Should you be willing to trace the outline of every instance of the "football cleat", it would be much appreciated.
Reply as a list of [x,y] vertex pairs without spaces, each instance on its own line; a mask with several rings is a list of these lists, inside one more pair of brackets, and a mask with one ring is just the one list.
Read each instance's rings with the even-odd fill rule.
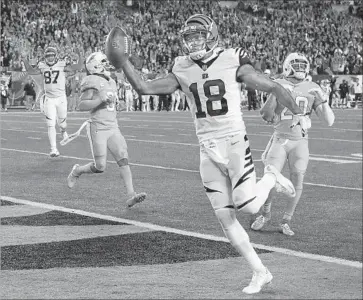
[[252,229],[257,231],[262,229],[265,224],[269,221],[270,221],[271,217],[267,217],[263,215],[259,215],[253,223],[252,222],[251,229]]
[[275,187],[276,191],[280,193],[283,193],[290,197],[295,197],[296,193],[294,186],[290,180],[285,177],[272,165],[267,165],[264,170],[264,173],[270,173],[274,174],[276,178],[276,182]]
[[135,193],[131,198],[126,201],[126,203],[128,207],[129,208],[133,207],[135,204],[140,203],[144,201],[146,197],[146,193],[142,193],[138,194]]
[[77,181],[80,175],[76,176],[74,173],[74,172],[77,168],[78,166],[79,168],[79,164],[75,164],[72,169],[70,173],[67,178],[67,183],[69,188],[73,188]]
[[52,158],[60,156],[60,154],[58,150],[56,149],[55,149],[51,151],[49,155],[51,156],[49,157],[53,157]]
[[259,293],[264,285],[268,284],[272,281],[273,277],[272,275],[267,268],[266,268],[264,272],[258,272],[260,273],[254,272],[253,276],[249,285],[243,289],[243,292],[247,294],[252,294]]
[[281,223],[280,226],[280,232],[284,234],[285,235],[291,236],[295,235],[294,231],[292,231],[288,223]]
[[61,142],[59,143],[62,145],[66,144],[68,142],[69,136],[67,132],[65,131],[64,131],[60,134],[62,134],[62,138],[63,138]]

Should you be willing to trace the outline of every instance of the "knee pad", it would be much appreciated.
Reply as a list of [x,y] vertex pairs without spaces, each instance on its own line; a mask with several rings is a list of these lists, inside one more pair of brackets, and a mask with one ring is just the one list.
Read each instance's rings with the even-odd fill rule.
[[236,210],[232,209],[226,208],[216,209],[215,213],[221,225],[226,237],[227,237],[230,242],[232,246],[240,245],[247,242],[249,243],[249,237],[247,233],[241,225],[236,218],[235,211]]
[[235,203],[235,205],[236,209],[243,212],[244,213],[251,214],[257,214],[260,208],[256,202],[257,201],[253,201],[257,198],[257,195],[253,195],[253,193],[249,192],[248,194],[244,189],[240,188],[236,188],[232,193],[233,203]]
[[91,168],[92,172],[95,173],[102,173],[104,172],[106,168],[106,164],[104,163],[94,163],[93,167],[92,165]]
[[54,119],[52,119],[46,116],[47,127],[55,127],[56,125],[56,120]]
[[303,181],[305,173],[306,172],[299,171],[295,171],[290,174],[290,179],[294,186],[296,190],[302,190],[303,188]]
[[67,127],[66,118],[59,120],[59,126],[61,129],[65,129]]
[[120,167],[128,165],[128,159],[127,158],[123,158],[118,161],[117,162],[118,166],[120,166]]

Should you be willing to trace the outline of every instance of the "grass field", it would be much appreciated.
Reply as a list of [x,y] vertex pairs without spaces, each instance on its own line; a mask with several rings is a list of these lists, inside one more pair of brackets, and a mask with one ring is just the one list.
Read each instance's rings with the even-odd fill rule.
[[[311,158],[306,176],[303,195],[293,219],[294,237],[285,237],[276,230],[287,199],[273,193],[272,222],[263,232],[248,231],[251,240],[274,276],[273,282],[259,294],[252,297],[242,294],[242,288],[248,284],[251,274],[244,260],[240,258],[226,241],[203,189],[199,174],[199,149],[190,112],[119,113],[119,124],[128,144],[135,188],[148,194],[146,201],[130,210],[125,207],[126,195],[115,164],[110,156],[106,173],[92,176],[82,176],[73,191],[66,187],[66,177],[75,163],[85,163],[92,158],[85,132],[79,138],[64,147],[59,146],[61,157],[54,159],[48,157],[49,145],[44,117],[39,113],[11,112],[1,113],[1,259],[1,281],[0,298],[26,299],[41,298],[134,298],[174,299],[178,298],[231,299],[251,298],[276,299],[362,299],[362,110],[335,110],[336,122],[332,128],[326,127],[313,116],[313,127],[310,131],[310,150]],[[263,169],[260,157],[272,133],[272,128],[263,123],[257,112],[245,112],[244,116],[258,177],[262,175]],[[69,113],[69,133],[75,132],[87,117],[86,113]],[[252,217],[240,214],[239,219],[245,228],[249,228]]]

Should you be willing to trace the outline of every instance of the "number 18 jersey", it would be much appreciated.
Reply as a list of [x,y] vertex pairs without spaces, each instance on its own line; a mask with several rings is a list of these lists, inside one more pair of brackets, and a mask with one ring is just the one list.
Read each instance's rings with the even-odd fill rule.
[[53,98],[58,98],[66,96],[65,85],[66,80],[65,79],[65,72],[64,70],[66,66],[66,62],[61,60],[50,66],[43,62],[38,63],[38,67],[43,74],[44,84],[44,89],[46,97]]
[[250,63],[247,54],[241,48],[233,49],[235,48],[227,49],[218,48],[214,50],[214,55],[208,62],[194,61],[187,56],[181,56],[176,58],[174,65],[171,71],[176,77],[181,87],[182,91],[186,94],[188,103],[193,116],[196,129],[197,136],[200,142],[213,138],[220,138],[237,132],[246,131],[240,108],[241,96],[241,83],[237,82],[236,77],[236,72],[239,67],[244,64]]

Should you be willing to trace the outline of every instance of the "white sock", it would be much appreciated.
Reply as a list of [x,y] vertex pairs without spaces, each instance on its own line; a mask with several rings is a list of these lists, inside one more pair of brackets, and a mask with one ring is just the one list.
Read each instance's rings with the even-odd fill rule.
[[51,148],[52,151],[57,149],[56,140],[56,128],[54,127],[48,127],[48,136]]
[[228,229],[224,229],[224,232],[231,244],[238,252],[241,255],[246,259],[251,268],[255,272],[264,272],[265,268],[261,260],[250,242],[249,236],[245,230],[236,219],[234,222]]

